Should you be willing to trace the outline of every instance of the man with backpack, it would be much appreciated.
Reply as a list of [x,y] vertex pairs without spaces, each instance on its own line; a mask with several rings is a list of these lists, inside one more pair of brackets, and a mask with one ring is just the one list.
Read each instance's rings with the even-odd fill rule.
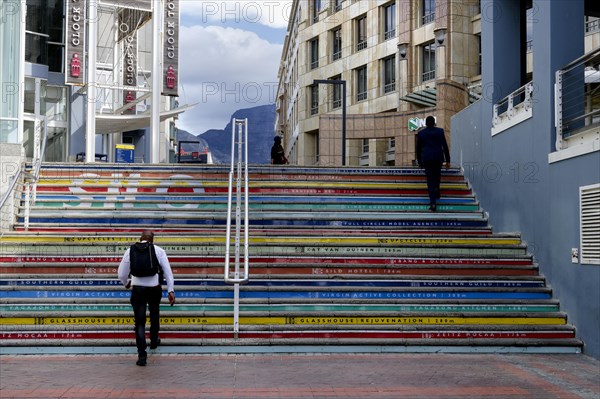
[[131,246],[124,255],[118,269],[118,278],[127,289],[132,288],[130,301],[134,312],[136,342],[138,353],[138,359],[136,363],[139,366],[146,366],[147,359],[145,331],[146,317],[146,305],[149,309],[150,319],[150,349],[156,349],[160,344],[159,332],[160,326],[160,303],[162,296],[161,282],[164,276],[167,285],[168,299],[171,306],[175,304],[174,283],[172,271],[165,251],[160,247],[153,245],[154,232],[145,229],[140,237],[140,241]]

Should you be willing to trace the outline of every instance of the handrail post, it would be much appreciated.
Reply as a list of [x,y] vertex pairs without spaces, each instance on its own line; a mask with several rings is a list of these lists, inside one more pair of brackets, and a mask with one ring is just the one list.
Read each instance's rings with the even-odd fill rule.
[[[227,211],[224,269],[224,282],[234,284],[233,325],[234,338],[238,339],[239,329],[239,318],[240,284],[248,281],[249,277],[248,246],[249,222],[248,211],[249,207],[248,173],[248,123],[247,119],[232,119],[231,146],[231,161],[229,177]],[[233,276],[230,270],[231,244],[233,189],[233,178],[236,173],[236,197],[234,251],[235,262]],[[242,200],[244,204],[244,249],[243,253],[244,271],[241,277],[240,273],[240,263],[242,255],[240,249],[242,225]],[[236,154],[236,127],[237,129],[237,157]],[[244,188],[242,192],[242,175]]]

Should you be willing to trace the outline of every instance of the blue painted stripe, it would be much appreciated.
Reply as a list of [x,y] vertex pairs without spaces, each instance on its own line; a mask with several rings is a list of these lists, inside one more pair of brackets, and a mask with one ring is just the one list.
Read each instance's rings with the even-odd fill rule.
[[[344,281],[334,280],[251,280],[245,286],[299,287],[309,287],[313,286],[328,287],[408,287],[439,288],[443,287],[464,288],[529,288],[544,287],[544,283],[540,281],[447,281],[436,280],[422,281],[417,280],[393,281],[367,280]],[[70,287],[111,286],[121,286],[120,281],[113,279],[75,280],[63,279],[23,280],[5,279],[0,281],[0,286],[29,287],[59,286]],[[220,287],[228,285],[221,280],[185,280],[179,279],[174,282],[176,286]]]
[[[487,227],[487,220],[369,220],[357,220],[353,221],[343,220],[286,220],[280,219],[276,220],[252,219],[248,223],[253,226],[320,226],[343,227]],[[83,223],[87,225],[105,225],[118,224],[143,225],[226,225],[226,220],[214,219],[197,219],[183,218],[179,219],[161,218],[91,218],[87,217],[77,218],[45,218],[30,217],[30,223]],[[24,223],[24,218],[19,218],[19,223]]]
[[[240,298],[281,299],[297,298],[312,299],[361,299],[365,300],[374,299],[550,299],[551,295],[547,292],[470,292],[435,291],[429,292],[397,291],[358,291],[354,292],[338,291],[240,291]],[[130,298],[130,291],[62,291],[0,291],[0,298],[33,298],[82,299],[91,298],[95,299],[118,298]],[[233,298],[233,289],[225,291],[177,291],[177,298]],[[163,298],[167,293],[163,292]]]

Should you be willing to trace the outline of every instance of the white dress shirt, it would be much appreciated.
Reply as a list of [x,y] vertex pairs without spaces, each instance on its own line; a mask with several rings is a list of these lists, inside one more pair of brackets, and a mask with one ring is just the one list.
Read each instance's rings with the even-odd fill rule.
[[[173,275],[169,261],[165,251],[161,248],[159,246],[153,245],[167,284],[167,292],[174,292],[174,280]],[[120,263],[118,270],[118,277],[124,286],[126,286],[129,280],[130,274],[130,249],[127,249]],[[131,276],[131,286],[138,286],[153,287],[159,285],[159,279],[158,274],[153,276],[141,277]]]

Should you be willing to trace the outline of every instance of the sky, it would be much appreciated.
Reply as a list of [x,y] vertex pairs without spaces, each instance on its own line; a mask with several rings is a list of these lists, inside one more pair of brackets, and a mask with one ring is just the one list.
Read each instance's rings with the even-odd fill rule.
[[235,110],[274,103],[278,83],[277,74],[287,27],[292,0],[181,0],[180,57],[179,105],[198,103],[194,108],[183,113],[177,123],[177,127],[196,135],[211,129],[223,129]]

